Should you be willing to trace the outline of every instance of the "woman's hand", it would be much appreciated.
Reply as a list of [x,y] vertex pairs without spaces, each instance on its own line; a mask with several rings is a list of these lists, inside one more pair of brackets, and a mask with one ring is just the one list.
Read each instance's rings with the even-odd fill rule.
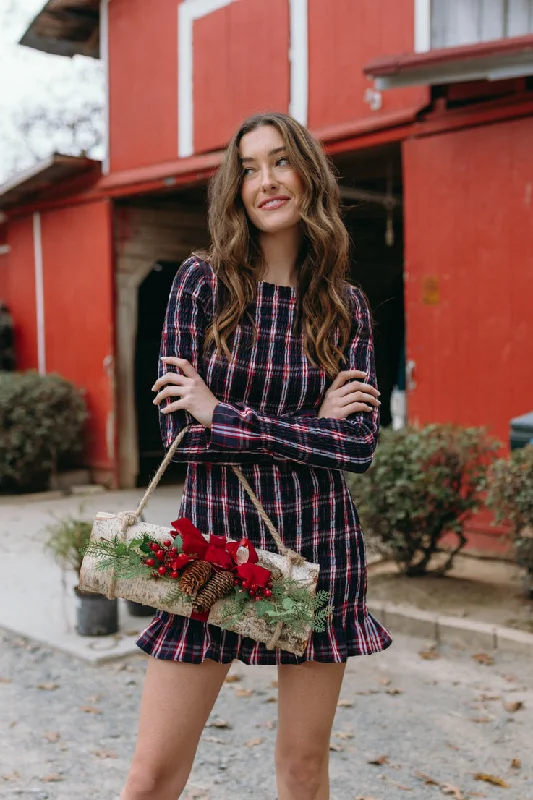
[[369,384],[360,381],[368,376],[360,370],[348,370],[340,372],[335,380],[326,392],[324,400],[318,413],[318,418],[326,417],[336,419],[344,419],[351,414],[359,412],[371,412],[374,407],[379,407],[381,402],[377,399],[381,393]]
[[161,357],[166,367],[171,365],[180,369],[183,374],[172,372],[167,372],[155,382],[152,391],[159,391],[153,401],[157,406],[167,398],[176,397],[180,399],[169,403],[160,412],[165,414],[182,409],[186,410],[196,418],[201,425],[211,428],[214,410],[219,401],[212,393],[190,362],[184,359],[173,357]]

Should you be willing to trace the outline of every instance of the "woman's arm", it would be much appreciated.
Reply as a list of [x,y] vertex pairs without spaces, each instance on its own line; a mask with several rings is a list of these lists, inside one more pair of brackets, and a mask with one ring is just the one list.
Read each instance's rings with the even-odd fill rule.
[[[177,356],[188,360],[201,375],[201,358],[205,331],[209,318],[208,303],[212,295],[211,285],[204,266],[193,257],[182,264],[175,277],[168,302],[162,334],[158,374],[159,379],[172,369],[160,359]],[[170,397],[167,402],[162,402],[159,408],[160,429],[164,446],[167,450],[177,435],[187,425],[191,427],[181,442],[174,457],[175,462],[203,462],[227,464],[255,463],[265,461],[272,462],[272,458],[265,454],[226,447],[219,451],[209,447],[209,431],[187,411],[183,410],[162,413],[162,409],[177,398]]]
[[[312,466],[355,472],[365,472],[371,464],[377,443],[379,420],[379,411],[377,407],[370,412],[355,413],[344,419],[305,417],[296,418],[271,416],[257,412],[245,404],[219,403],[214,410],[212,428],[205,433],[209,438],[209,452],[243,452],[268,455],[275,458],[284,458]],[[368,377],[366,382],[376,387],[376,379],[370,314],[362,294],[354,288],[353,293],[355,303],[353,333],[349,348],[347,369],[363,370]]]

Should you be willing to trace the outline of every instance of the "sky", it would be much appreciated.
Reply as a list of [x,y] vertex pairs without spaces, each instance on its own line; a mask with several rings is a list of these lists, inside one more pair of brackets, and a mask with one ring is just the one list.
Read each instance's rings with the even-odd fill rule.
[[36,107],[44,106],[60,119],[73,116],[86,105],[103,103],[104,86],[102,64],[97,60],[79,56],[72,59],[39,52],[16,44],[32,19],[45,4],[45,0],[0,0],[0,184],[9,176],[32,165],[37,158],[44,158],[54,150],[68,152],[70,137],[58,131],[51,137],[49,133],[36,130],[30,143],[21,136],[17,128],[17,120]]

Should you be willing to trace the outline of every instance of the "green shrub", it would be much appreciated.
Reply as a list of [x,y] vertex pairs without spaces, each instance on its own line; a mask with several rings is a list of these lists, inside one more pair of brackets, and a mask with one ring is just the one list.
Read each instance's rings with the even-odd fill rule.
[[88,414],[82,392],[59,375],[51,374],[42,376],[33,371],[24,373],[0,372],[0,492],[34,491],[46,489],[55,470],[77,465],[83,450],[83,427]]
[[70,515],[66,515],[46,527],[47,538],[45,542],[45,550],[51,554],[63,571],[71,570],[75,572],[79,580],[84,551],[89,543],[92,526],[92,523]]
[[526,569],[529,574],[533,576],[533,445],[511,451],[509,458],[499,459],[493,464],[489,473],[487,505],[494,513],[496,523],[510,523],[512,537],[518,564]]
[[465,523],[478,508],[487,470],[498,445],[487,437],[483,429],[454,427],[450,425],[431,425],[422,429],[406,428],[398,431],[384,430],[381,434],[373,465],[369,471],[362,475],[351,474],[347,476],[352,494],[360,515],[363,529],[379,552],[394,559],[404,575],[418,575],[426,573],[433,555],[443,551],[439,544],[444,535],[451,532],[456,534],[458,543],[437,571],[442,574],[452,567],[454,557],[467,543],[463,532]]

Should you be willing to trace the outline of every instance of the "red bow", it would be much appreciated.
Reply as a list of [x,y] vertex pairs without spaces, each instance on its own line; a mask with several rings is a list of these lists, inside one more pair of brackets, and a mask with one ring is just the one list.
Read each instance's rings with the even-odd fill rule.
[[267,569],[258,565],[248,562],[237,566],[237,574],[243,581],[247,581],[250,585],[254,585],[261,588],[265,588],[267,585],[271,577],[271,572]]
[[200,559],[204,559],[209,546],[205,538],[192,522],[186,518],[181,518],[171,523],[174,530],[182,537],[182,552],[191,556],[195,555]]

